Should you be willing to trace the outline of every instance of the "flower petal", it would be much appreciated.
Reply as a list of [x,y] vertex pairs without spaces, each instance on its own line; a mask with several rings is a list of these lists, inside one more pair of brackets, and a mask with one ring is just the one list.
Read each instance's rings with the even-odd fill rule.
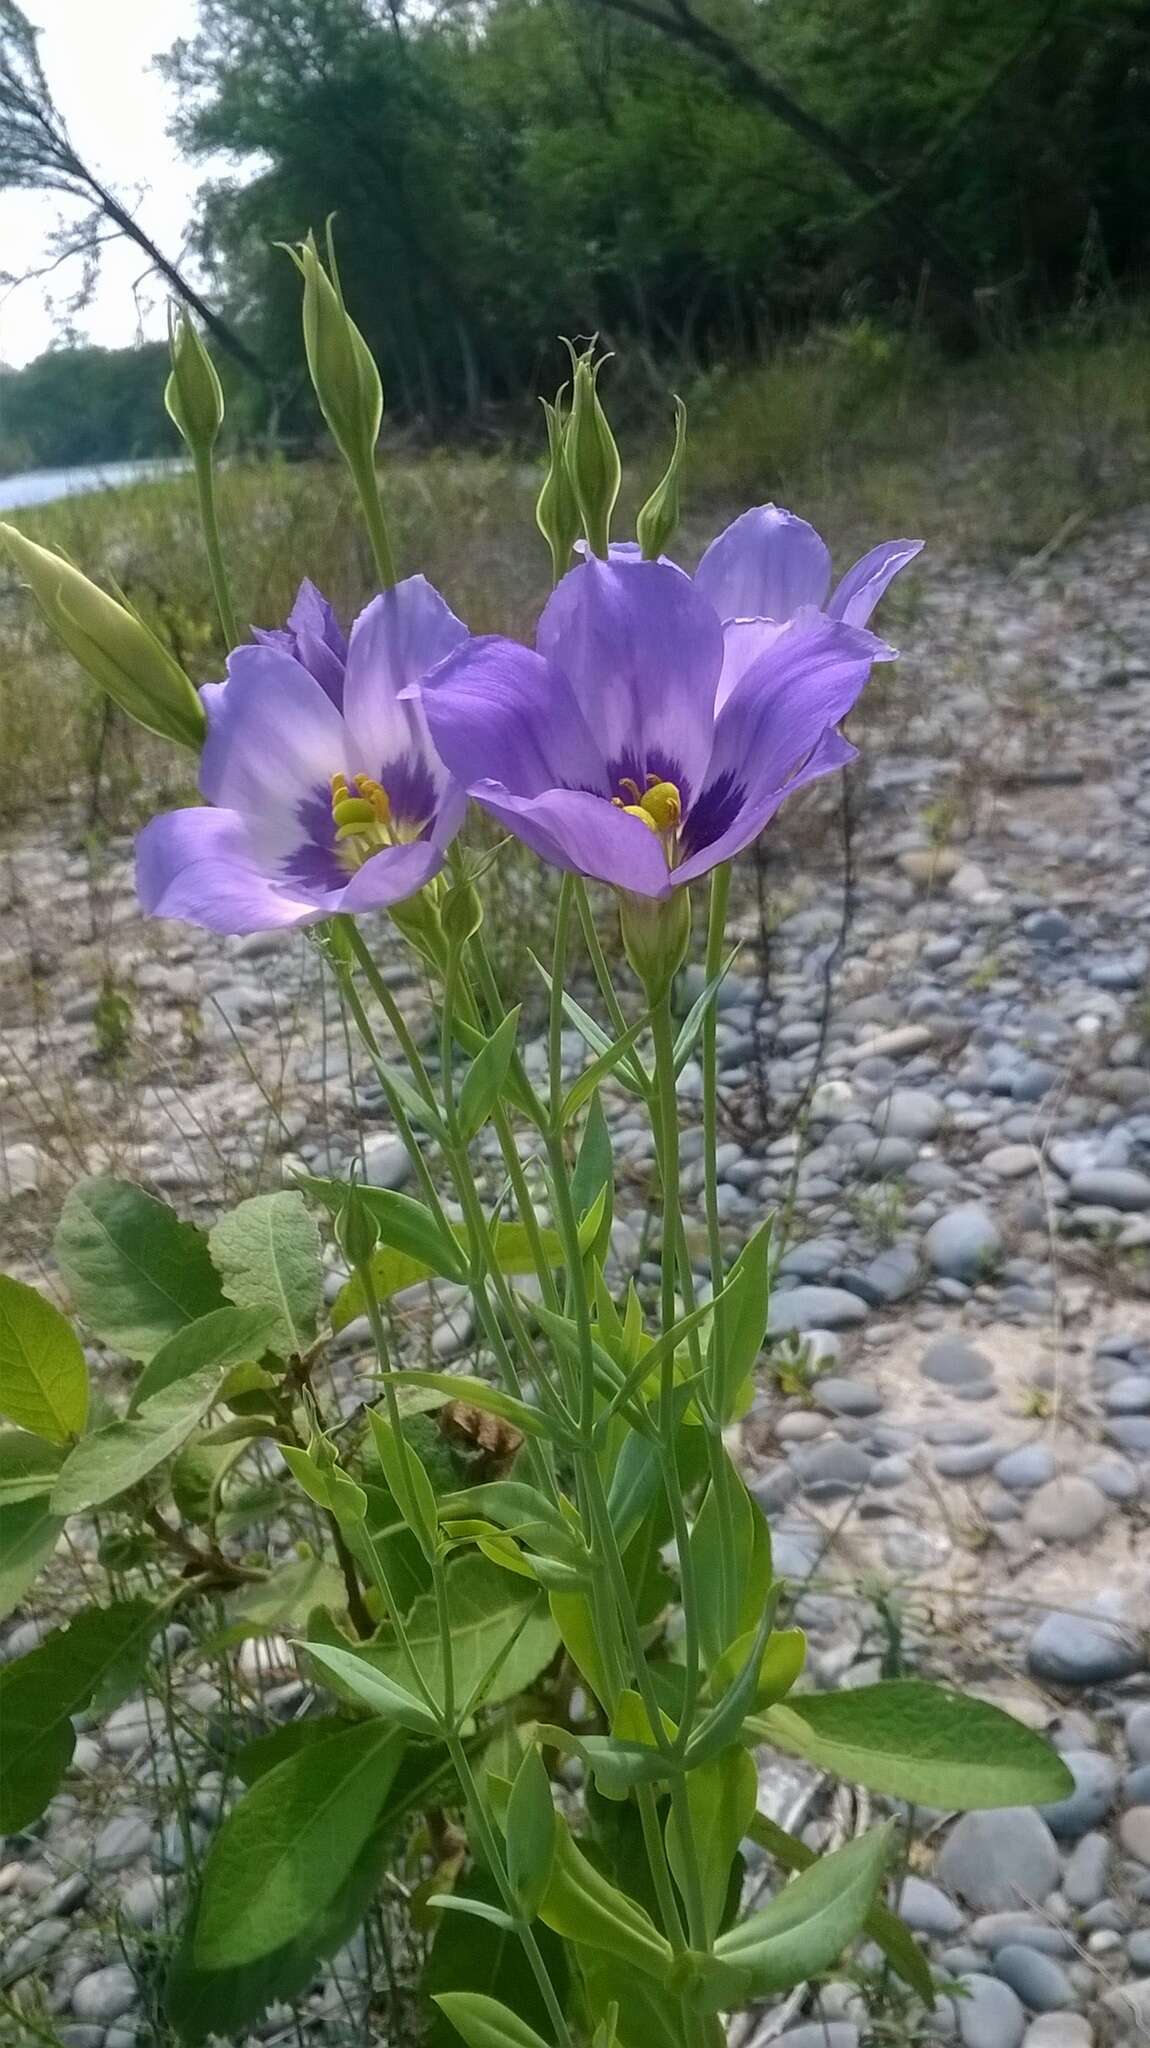
[[344,693],[344,711],[356,770],[377,778],[388,792],[395,815],[405,823],[425,824],[448,774],[432,746],[418,696],[400,697],[468,639],[467,629],[422,575],[408,578],[371,601],[354,623],[350,637]]
[[895,576],[920,553],[924,545],[922,540],[901,539],[880,544],[868,552],[841,579],[826,605],[827,614],[854,626],[866,626],[876,605]]
[[253,628],[253,637],[257,643],[281,648],[294,655],[321,685],[338,709],[342,704],[347,645],[332,608],[310,579],[303,578],[285,627],[271,629]]
[[343,891],[338,907],[342,912],[354,913],[398,903],[423,888],[443,866],[444,849],[427,839],[387,848],[370,857],[353,875]]
[[811,525],[772,503],[750,509],[729,525],[707,548],[695,573],[695,583],[723,620],[763,618],[786,622],[803,606],[822,607],[830,584],[831,562],[826,545]]
[[448,769],[469,789],[486,780],[503,785],[519,797],[531,798],[558,787],[582,788],[610,794],[604,761],[565,675],[538,654],[511,640],[489,636],[472,638],[421,685],[420,694],[433,741]]
[[347,770],[343,719],[321,686],[299,662],[279,647],[245,646],[229,655],[227,685],[209,687],[203,694],[210,721],[201,760],[200,788],[213,804],[238,812],[248,820],[261,857],[272,858],[300,840],[298,808],[328,788],[333,773]]
[[747,618],[728,620],[723,627],[724,643],[723,665],[716,697],[716,715],[722,707],[745,672],[759,656],[769,650],[785,629],[784,624],[770,619]]
[[136,881],[141,904],[147,914],[188,922],[222,934],[236,935],[315,922],[335,907],[331,898],[311,896],[299,889],[276,883],[261,865],[243,818],[233,811],[206,807],[181,810],[154,818],[136,838]]
[[682,844],[691,857],[722,836],[747,806],[785,788],[825,733],[847,715],[862,690],[874,661],[891,657],[891,650],[867,631],[833,621],[820,612],[807,610],[791,621],[741,677],[716,720],[713,751],[704,788],[685,820]]
[[563,869],[653,898],[670,894],[671,878],[661,840],[647,826],[604,798],[581,790],[553,788],[532,797],[519,796],[492,780],[472,785],[471,796],[543,859]]
[[642,790],[647,774],[678,783],[686,805],[700,785],[710,751],[715,694],[722,663],[721,623],[687,576],[669,563],[614,557],[606,562],[591,557],[563,577],[540,618],[536,641],[540,654],[563,670],[605,760],[613,795],[624,777],[633,778]]
[[786,799],[811,781],[842,768],[858,757],[858,751],[833,728],[824,733],[801,768],[780,789],[762,792],[745,803],[719,837],[696,852],[675,870],[674,878],[676,885],[693,881],[725,861],[732,859],[755,840]]

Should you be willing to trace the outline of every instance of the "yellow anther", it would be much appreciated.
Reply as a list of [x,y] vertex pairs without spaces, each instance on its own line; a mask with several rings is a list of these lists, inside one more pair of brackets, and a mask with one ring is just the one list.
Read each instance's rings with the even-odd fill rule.
[[680,792],[674,783],[648,777],[649,787],[640,801],[643,811],[650,817],[656,830],[661,832],[676,830],[681,822],[682,806]]
[[[630,794],[634,799],[636,806],[642,802],[642,794],[636,781],[631,778],[621,778],[619,787]],[[626,808],[622,803],[622,799],[615,799],[620,808]]]
[[386,792],[380,783],[365,775],[360,774],[355,777],[355,783],[361,797],[370,804],[375,821],[386,826],[391,820],[391,805]]
[[374,853],[395,842],[391,826],[391,806],[386,792],[380,783],[365,775],[355,775],[350,786],[346,775],[337,772],[331,776],[331,814],[342,859],[353,871]]
[[[619,797],[612,800],[615,807],[619,808],[626,814],[636,818],[653,832],[658,833],[659,828],[653,816],[639,804],[633,805],[624,805]],[[626,782],[620,786],[627,787]]]

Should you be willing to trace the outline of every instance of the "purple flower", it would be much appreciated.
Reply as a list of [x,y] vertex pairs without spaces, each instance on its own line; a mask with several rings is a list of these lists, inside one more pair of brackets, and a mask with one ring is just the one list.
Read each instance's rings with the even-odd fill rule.
[[[694,581],[669,562],[643,562],[630,547],[614,551],[607,562],[589,557],[562,580],[541,615],[534,650],[495,636],[470,640],[419,686],[433,740],[445,763],[478,802],[547,861],[643,896],[661,899],[747,847],[793,791],[855,758],[837,728],[855,702],[874,663],[894,653],[858,623],[918,542],[878,550],[850,573],[823,612],[829,572],[816,574],[816,551],[827,552],[811,529],[767,507],[735,523],[708,552]],[[749,598],[775,604],[775,613],[728,611]]]
[[[416,575],[371,601],[352,627],[339,700],[314,665],[319,644],[336,657],[331,614],[308,585],[292,615],[293,646],[274,636],[231,653],[227,681],[202,690],[210,724],[201,760],[200,787],[209,805],[163,815],[150,822],[137,839],[137,886],[144,911],[231,934],[310,924],[340,911],[358,912],[395,903],[421,889],[436,873],[465,813],[466,796],[432,745],[420,703],[402,695],[467,639],[466,629],[426,580]],[[300,623],[304,603],[319,630]]]
[[283,648],[314,676],[337,707],[342,708],[344,681],[349,647],[332,607],[308,578],[300,584],[294,604],[284,628],[253,628],[256,643]]

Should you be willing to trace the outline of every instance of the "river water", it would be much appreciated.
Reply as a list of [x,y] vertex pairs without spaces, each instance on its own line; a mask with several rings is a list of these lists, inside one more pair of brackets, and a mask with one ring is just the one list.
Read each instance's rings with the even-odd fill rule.
[[111,488],[153,477],[178,474],[187,464],[177,459],[144,459],[62,469],[34,471],[0,478],[0,512],[43,504],[67,496]]

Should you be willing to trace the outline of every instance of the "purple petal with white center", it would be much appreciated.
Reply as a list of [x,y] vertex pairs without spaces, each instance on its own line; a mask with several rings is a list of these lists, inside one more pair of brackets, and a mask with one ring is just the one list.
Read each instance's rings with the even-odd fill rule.
[[820,612],[804,610],[746,670],[716,720],[713,751],[704,788],[685,819],[681,844],[690,858],[722,839],[746,808],[787,787],[826,731],[846,716],[863,688],[874,660],[890,658],[891,650],[867,631],[833,621]]
[[356,765],[346,759],[344,721],[322,687],[302,665],[283,650],[266,646],[245,646],[229,655],[227,685],[211,687],[208,733],[201,758],[200,789],[214,805],[237,811],[247,819],[260,858],[268,861],[291,850],[305,835],[300,818],[300,809],[329,787],[334,772],[354,772]]
[[767,619],[734,619],[726,622],[723,629],[724,639],[723,665],[716,697],[716,715],[723,707],[735,687],[752,663],[771,648],[785,628],[783,623]]
[[723,862],[732,859],[756,839],[787,798],[812,781],[844,767],[857,758],[857,750],[833,728],[822,735],[804,764],[781,788],[771,791],[763,790],[745,803],[719,837],[687,858],[673,873],[676,885],[692,882]]
[[467,629],[423,576],[412,576],[372,600],[355,622],[350,637],[344,695],[349,751],[356,755],[354,768],[379,780],[387,791],[396,818],[404,824],[423,825],[448,777],[430,742],[422,708],[416,695],[400,698],[468,639]]
[[854,626],[866,626],[877,604],[894,577],[920,553],[924,545],[922,540],[900,539],[881,544],[868,552],[847,572],[836,587],[826,605],[828,615]]
[[309,579],[305,578],[300,584],[296,599],[285,626],[281,628],[253,628],[253,638],[257,644],[278,647],[292,655],[315,677],[337,708],[341,707],[347,646],[331,606]]
[[237,935],[313,922],[330,913],[339,899],[311,894],[299,887],[274,880],[261,863],[243,818],[233,811],[206,807],[173,812],[155,818],[136,837],[136,879],[141,905],[148,914],[188,922],[220,934]]
[[718,617],[687,576],[667,562],[589,558],[562,579],[545,608],[536,634],[539,653],[564,671],[606,764],[613,795],[624,778],[632,778],[642,791],[648,775],[678,783],[685,806],[700,785],[710,749],[715,694],[722,664],[722,634]]
[[383,849],[369,858],[348,881],[338,906],[341,911],[355,913],[398,903],[423,888],[443,866],[444,849],[427,839]]
[[492,781],[474,783],[470,791],[475,800],[541,857],[553,865],[645,896],[662,897],[669,894],[672,880],[661,840],[649,827],[603,797],[580,790],[552,788],[532,797],[523,797]]
[[564,674],[540,655],[512,640],[488,636],[472,638],[421,685],[420,694],[433,742],[449,771],[474,793],[478,784],[490,781],[504,786],[518,797],[532,798],[557,788],[588,789],[610,795],[604,759]]
[[822,607],[830,585],[831,561],[825,543],[809,523],[770,503],[747,511],[730,524],[707,548],[695,573],[694,582],[723,620],[763,618],[786,622],[805,606]]

